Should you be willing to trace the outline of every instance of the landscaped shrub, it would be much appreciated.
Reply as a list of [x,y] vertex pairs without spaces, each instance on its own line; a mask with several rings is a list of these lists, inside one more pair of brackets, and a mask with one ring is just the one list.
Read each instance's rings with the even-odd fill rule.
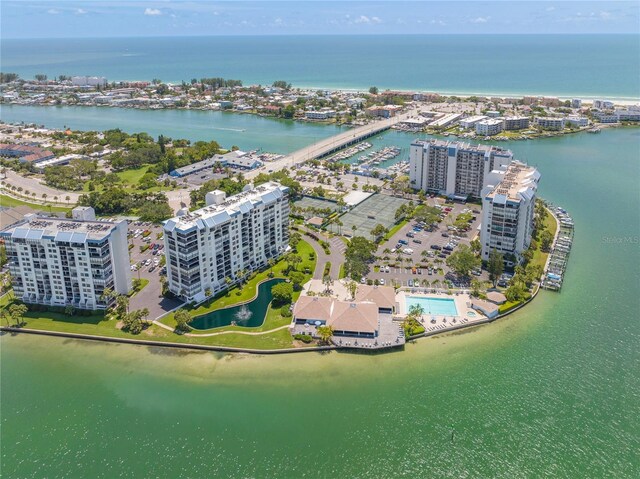
[[292,312],[290,308],[290,305],[285,305],[280,308],[280,313],[282,317],[287,318],[291,317],[292,316]]
[[312,336],[305,334],[296,334],[294,337],[294,339],[301,341],[307,344],[311,343],[313,340]]

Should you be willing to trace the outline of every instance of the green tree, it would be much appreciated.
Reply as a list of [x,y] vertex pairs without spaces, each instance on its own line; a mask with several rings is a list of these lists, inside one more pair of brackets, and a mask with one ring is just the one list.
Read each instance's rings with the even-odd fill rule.
[[292,283],[282,282],[275,285],[271,288],[272,298],[275,305],[282,306],[280,305],[291,303],[293,295],[293,287]]
[[377,95],[379,91],[378,88],[379,87],[373,86],[369,88],[369,93],[373,95]]
[[471,282],[472,296],[476,297],[480,297],[485,291],[484,283],[483,282],[479,280],[474,278]]
[[145,201],[139,209],[139,217],[141,221],[159,223],[173,216],[173,211],[167,202],[163,202],[159,203],[154,201]]
[[357,294],[358,284],[357,282],[353,280],[349,280],[346,286],[352,300],[355,300],[356,294]]
[[285,258],[287,262],[291,269],[296,270],[298,265],[303,261],[301,256],[295,253],[289,253]]
[[481,265],[481,259],[475,255],[469,246],[465,245],[460,245],[458,249],[449,256],[446,260],[446,264],[457,274],[461,276],[468,276],[471,271]]
[[378,241],[379,240],[386,235],[388,231],[386,227],[382,224],[378,224],[371,230],[371,234],[374,239],[374,241]]
[[487,269],[489,273],[489,278],[492,282],[494,287],[496,287],[497,282],[500,277],[504,271],[504,256],[495,249],[490,251],[489,258],[487,265]]
[[330,326],[324,325],[317,328],[317,332],[320,337],[320,342],[324,344],[328,344],[333,334],[333,330]]
[[188,325],[192,319],[192,318],[188,311],[184,309],[177,310],[174,315],[174,318],[176,322],[176,332],[182,332],[190,330]]
[[540,235],[540,246],[541,250],[545,252],[549,252],[551,248],[553,241],[553,236],[551,232],[545,229]]
[[293,287],[294,291],[300,291],[302,288],[302,284],[305,278],[305,276],[302,272],[294,271],[289,274],[289,279],[291,280]]
[[366,275],[369,271],[369,264],[374,260],[374,252],[376,251],[377,247],[375,243],[360,236],[354,236],[349,243],[345,252],[345,271],[352,279],[357,280]]
[[9,313],[9,317],[11,318],[13,322],[16,327],[21,327],[23,324],[23,320],[24,316],[28,311],[27,305],[21,304],[12,304],[8,309]]

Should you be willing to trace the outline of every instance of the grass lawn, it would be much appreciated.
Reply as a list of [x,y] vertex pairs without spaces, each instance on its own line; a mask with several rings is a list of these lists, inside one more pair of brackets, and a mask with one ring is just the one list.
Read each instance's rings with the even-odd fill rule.
[[499,314],[503,314],[508,311],[516,307],[522,303],[519,301],[508,301],[503,304],[499,306],[498,310]]
[[407,224],[409,220],[405,219],[404,219],[392,227],[385,236],[383,241],[387,241],[405,225]]
[[140,287],[137,289],[132,291],[129,296],[132,297],[139,293],[141,291],[148,285],[150,281],[149,280],[144,278],[140,278]]
[[[68,316],[60,313],[44,312],[28,312],[23,319],[25,328],[48,331],[105,336],[109,337],[196,344],[256,349],[275,349],[292,347],[292,338],[287,328],[282,330],[259,336],[235,334],[229,334],[207,337],[186,337],[153,325],[138,335],[131,334],[118,329],[116,320],[106,320],[103,315],[83,316],[76,315]],[[283,318],[274,312],[273,323],[275,327],[289,322],[290,318]],[[9,296],[5,295],[0,301],[0,307],[5,308],[9,303]],[[4,319],[1,325],[6,326]]]
[[71,210],[71,207],[66,207],[54,206],[32,203],[14,198],[6,195],[0,195],[0,206],[5,207],[26,206],[30,207],[35,210],[39,211],[41,210],[47,212],[61,212],[65,213]]
[[[544,269],[549,253],[544,252],[540,251],[539,246],[533,252],[533,257],[530,263],[534,265],[539,265]],[[545,218],[543,231],[548,230],[554,237],[558,226],[555,217],[547,209],[548,213],[546,218]]]
[[[26,328],[53,331],[124,338],[150,340],[256,349],[273,349],[293,347],[291,336],[287,328],[263,335],[227,334],[212,336],[202,336],[212,331],[203,331],[198,337],[179,335],[153,324],[137,336],[120,330],[115,320],[106,320],[103,315],[83,316],[68,316],[60,313],[44,312],[28,312],[24,319]],[[253,277],[245,286],[240,296],[235,295],[236,287],[230,294],[213,300],[208,307],[201,306],[190,312],[194,315],[252,299],[255,295],[258,282],[268,277],[270,269],[268,268]],[[258,332],[271,330],[289,324],[291,319],[280,315],[280,308],[270,306],[262,326],[252,328],[229,326],[215,329],[215,332],[232,331]],[[297,250],[303,260],[298,268],[302,271],[307,267],[313,272],[316,266],[316,258],[309,260],[309,255],[314,249],[303,239],[298,245]],[[286,262],[281,260],[274,267],[275,277],[284,277],[283,271],[286,267]],[[0,309],[4,309],[9,303],[9,295],[0,298]],[[175,326],[173,315],[169,315],[161,321],[170,326]],[[294,302],[301,293],[294,292]],[[307,274],[305,281],[311,278],[311,274]],[[148,283],[143,280],[143,288]]]
[[[194,317],[219,309],[230,307],[253,299],[256,294],[258,284],[269,279],[270,267],[263,271],[259,272],[246,283],[239,295],[235,294],[240,290],[238,286],[233,287],[230,291],[219,296],[192,309],[188,307],[184,308]],[[227,326],[219,328],[215,328],[215,332],[222,331],[260,331],[269,330],[288,323],[291,319],[280,317],[279,308],[270,307],[264,322],[260,327],[250,328],[238,326]],[[305,275],[304,283],[311,278],[316,266],[317,258],[315,254],[313,260],[309,260],[309,254],[315,252],[308,242],[301,240],[297,247],[298,254],[304,259],[298,267],[298,271],[303,271],[308,267],[311,273]],[[288,267],[284,260],[280,260],[273,266],[274,278],[285,278],[284,271]],[[173,327],[176,325],[173,312],[160,320],[165,324]],[[300,293],[295,291],[293,298],[294,302]],[[211,330],[201,332],[205,334],[212,332]],[[194,329],[193,333],[198,334]]]
[[116,173],[119,178],[125,183],[132,185],[136,185],[140,180],[148,171],[151,165],[146,165],[136,169],[126,170]]

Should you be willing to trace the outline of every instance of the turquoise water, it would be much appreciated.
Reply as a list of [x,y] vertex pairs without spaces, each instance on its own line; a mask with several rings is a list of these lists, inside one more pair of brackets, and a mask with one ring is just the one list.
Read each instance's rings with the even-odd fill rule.
[[527,479],[534,478],[640,478],[640,321],[640,215],[640,129],[606,129],[599,135],[584,134],[500,144],[512,148],[516,157],[537,165],[542,173],[540,195],[566,208],[576,221],[576,234],[562,293],[541,292],[525,309],[489,325],[417,341],[400,352],[380,355],[321,353],[278,356],[250,356],[176,351],[4,334],[0,339],[0,436],[2,477],[255,477],[390,478],[394,477]]
[[635,35],[487,35],[282,36],[252,37],[235,36],[140,38],[3,40],[1,45],[2,71],[15,72],[28,79],[41,72],[52,77],[59,75],[105,75],[110,80],[150,80],[154,78],[175,82],[196,78],[217,76],[244,80],[245,84],[270,84],[276,80],[287,80],[296,86],[365,89],[373,85],[382,88],[437,91],[458,93],[543,94],[640,98],[640,43]]
[[195,329],[203,330],[227,326],[234,322],[239,326],[248,327],[257,327],[263,324],[267,311],[272,299],[271,287],[285,280],[276,278],[262,283],[258,286],[257,297],[253,300],[246,304],[223,309],[216,310],[206,314],[195,317],[189,324]]
[[458,312],[454,300],[447,298],[434,298],[426,297],[406,296],[406,311],[409,311],[410,308],[415,305],[421,305],[424,311],[424,314],[428,314],[448,316],[458,316]]
[[75,130],[87,130],[102,131],[108,129],[117,128],[130,133],[145,131],[155,137],[161,134],[175,138],[185,138],[195,141],[217,140],[224,148],[236,145],[246,150],[261,148],[265,151],[277,153],[288,153],[339,133],[344,128],[333,125],[325,125],[226,112],[193,110],[147,110],[95,107],[73,107],[6,105],[0,105],[0,120],[7,122],[17,122],[34,123],[51,128],[59,128],[68,127]]

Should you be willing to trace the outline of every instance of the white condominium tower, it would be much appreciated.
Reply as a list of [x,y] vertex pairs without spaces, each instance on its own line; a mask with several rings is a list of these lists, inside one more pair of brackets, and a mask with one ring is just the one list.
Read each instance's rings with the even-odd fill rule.
[[521,253],[529,247],[532,233],[536,194],[539,180],[541,175],[534,167],[530,167],[518,161],[514,161],[504,168],[491,172],[487,180],[487,185],[482,191],[482,217],[481,230],[482,260],[488,260],[491,251],[495,250],[504,255],[514,255],[518,261]]
[[93,208],[80,207],[73,210],[73,220],[26,215],[24,220],[0,232],[0,237],[5,242],[9,267],[15,297],[26,303],[65,307],[70,306],[80,309],[94,310],[105,309],[109,300],[102,297],[104,290],[108,288],[120,294],[128,294],[131,289],[131,276],[127,237],[127,221],[117,223],[96,221]]
[[217,190],[206,194],[206,206],[196,211],[181,210],[176,217],[166,221],[164,225],[164,239],[166,250],[167,277],[169,290],[186,301],[203,301],[208,291],[215,294],[228,287],[227,278],[236,283],[243,272],[247,274],[266,265],[269,258],[276,258],[287,250],[289,237],[289,217],[288,188],[272,181],[256,187],[248,184],[243,192],[227,198],[224,192]]
[[471,145],[466,143],[437,140],[425,141],[417,140],[412,143],[410,149],[410,167],[409,171],[411,188],[453,196],[479,198],[488,173],[511,162],[513,158],[511,151],[487,145]]

